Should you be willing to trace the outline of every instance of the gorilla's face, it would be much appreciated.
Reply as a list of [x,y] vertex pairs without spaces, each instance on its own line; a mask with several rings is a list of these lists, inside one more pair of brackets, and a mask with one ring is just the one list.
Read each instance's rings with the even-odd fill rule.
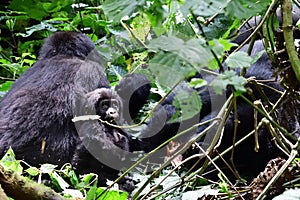
[[120,110],[120,104],[118,100],[116,99],[103,99],[99,101],[98,106],[97,112],[96,114],[100,116],[102,120],[104,120],[110,122],[114,122],[119,119],[120,115],[119,116]]
[[121,108],[122,110],[122,103],[120,98],[116,92],[109,88],[99,88],[87,94],[88,107],[94,107],[96,114],[100,116],[100,119],[108,122],[112,123],[121,122],[119,121],[122,120]]

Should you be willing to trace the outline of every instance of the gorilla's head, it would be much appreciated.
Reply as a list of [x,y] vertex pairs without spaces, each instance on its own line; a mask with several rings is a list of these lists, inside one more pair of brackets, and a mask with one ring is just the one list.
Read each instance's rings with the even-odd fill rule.
[[40,52],[40,56],[39,59],[46,59],[51,58],[58,55],[73,57],[76,57],[81,59],[85,59],[92,50],[96,48],[94,44],[89,37],[83,34],[75,32],[56,32],[46,39],[44,44]]
[[87,94],[88,102],[88,104],[94,106],[97,115],[99,115],[101,119],[110,122],[114,122],[119,121],[122,119],[121,114],[121,109],[122,105],[120,97],[112,89],[106,88],[101,88],[93,91]]

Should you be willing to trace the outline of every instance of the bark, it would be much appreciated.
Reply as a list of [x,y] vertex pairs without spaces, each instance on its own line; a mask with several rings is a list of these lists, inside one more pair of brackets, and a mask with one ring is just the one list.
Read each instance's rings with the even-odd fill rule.
[[[4,192],[0,192],[0,200],[4,199],[5,200],[6,195],[15,199],[20,200],[41,200],[39,199],[48,200],[62,200],[66,199],[64,198],[46,186],[42,185],[40,185],[29,179],[21,176],[12,171],[8,170],[7,172],[0,164],[0,184]],[[1,195],[5,195],[3,199]]]

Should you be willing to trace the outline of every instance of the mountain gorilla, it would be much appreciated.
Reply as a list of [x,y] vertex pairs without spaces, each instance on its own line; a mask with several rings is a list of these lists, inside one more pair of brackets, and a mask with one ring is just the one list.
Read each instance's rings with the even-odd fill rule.
[[[257,153],[255,150],[255,141],[253,136],[234,148],[234,156],[233,161],[237,169],[240,173],[240,175],[245,175],[249,177],[253,177],[263,170],[268,161],[280,155],[280,151],[276,146],[272,135],[268,132],[266,127],[264,126],[258,129],[258,140],[259,148]],[[257,100],[261,102],[270,111],[272,107],[280,97],[283,89],[280,85],[279,81],[274,78],[273,70],[271,62],[266,52],[264,52],[260,58],[246,70],[245,78],[251,78],[261,83],[259,87],[252,83],[245,84],[248,92],[244,95],[249,101],[253,102]],[[235,141],[238,141],[249,133],[254,130],[255,117],[254,114],[254,108],[243,99],[240,97],[236,97],[236,111],[232,110],[230,113],[224,128],[223,137],[221,137],[220,146],[217,148],[220,153],[233,144],[235,128],[235,122],[236,118],[238,121]],[[259,52],[265,50],[261,40],[255,42],[252,51],[252,56]],[[203,118],[202,121],[205,121],[214,117],[217,115],[218,110],[211,110],[213,111]],[[231,87],[227,87],[226,96],[228,97],[232,92]],[[224,158],[230,165],[230,153],[228,153]],[[262,115],[258,114],[257,119],[257,123],[262,119]],[[204,125],[197,130],[200,132],[206,128]],[[225,164],[220,161],[220,166],[227,168]],[[242,50],[247,50],[248,46],[247,44]],[[240,72],[238,69],[237,71],[238,75]]]
[[[0,157],[12,146],[18,160],[23,159],[31,165],[37,166],[43,163],[51,163],[60,166],[66,163],[71,163],[79,173],[96,172],[100,178],[100,184],[104,185],[106,178],[113,179],[117,177],[118,170],[112,169],[99,161],[90,154],[85,145],[94,144],[98,151],[103,150],[103,155],[113,157],[112,153],[114,148],[119,148],[125,151],[129,150],[130,136],[120,129],[114,128],[94,120],[93,123],[81,122],[76,123],[72,122],[73,117],[85,114],[98,114],[102,120],[112,123],[121,122],[123,118],[119,114],[123,101],[110,87],[100,62],[100,58],[92,41],[85,35],[73,32],[57,32],[46,39],[36,63],[30,68],[14,83],[9,92],[5,95],[0,103]],[[139,95],[133,98],[143,105],[147,97]],[[135,117],[140,107],[133,107],[129,113]],[[146,96],[151,86],[147,83],[142,89]],[[91,128],[98,131],[93,135],[88,132]],[[133,140],[133,145],[139,141]],[[114,157],[120,158],[119,154]]]
[[[253,177],[263,170],[269,160],[279,156],[280,152],[275,143],[272,135],[268,131],[264,126],[258,130],[258,142],[260,146],[258,152],[254,151],[255,147],[254,137],[249,138],[240,145],[235,147],[234,162],[241,175],[245,175],[249,177]],[[191,119],[180,122],[171,122],[169,119],[176,113],[177,109],[173,104],[176,94],[172,93],[166,100],[162,102],[161,107],[158,112],[164,111],[167,115],[167,119],[163,121],[165,124],[161,130],[157,131],[156,140],[156,146],[177,133],[186,129],[197,123],[206,121],[215,117],[222,105],[217,105],[219,97],[224,104],[222,97],[204,88],[195,89],[199,94],[202,100],[202,109],[200,114]],[[259,82],[262,82],[261,90],[252,83],[248,83],[245,88],[248,88],[249,94],[243,94],[251,101],[260,100],[262,104],[270,109],[281,96],[283,89],[280,85],[279,81],[273,77],[273,70],[271,62],[265,51],[260,58],[248,69],[245,75],[246,79],[252,77]],[[224,128],[223,136],[217,151],[221,152],[232,145],[235,130],[235,119],[239,120],[236,132],[237,136],[236,141],[247,135],[249,133],[254,130],[254,108],[241,98],[237,96],[237,103],[236,112],[232,111],[229,116]],[[154,113],[153,117],[145,130],[143,130],[143,136],[155,129],[155,125],[161,123],[161,120],[158,113]],[[264,50],[263,41],[259,40],[254,43],[252,52],[252,56],[259,52]],[[184,156],[189,156],[192,154],[199,153],[199,150],[188,150]],[[199,127],[196,134],[198,134],[209,126],[205,125]],[[229,86],[225,92],[227,97],[233,92]],[[206,140],[197,142],[203,147],[211,144],[205,144]],[[257,120],[258,122],[262,119],[262,115],[258,114]],[[230,155],[224,157],[229,163]],[[228,167],[221,162],[219,164],[223,167]],[[240,74],[240,70],[236,70],[236,74]],[[216,129],[211,131],[212,134],[215,134]],[[248,45],[242,50],[247,51]],[[213,74],[207,79],[213,79]],[[186,137],[190,139],[191,133]],[[280,117],[276,109],[275,113]],[[263,97],[265,96],[269,99],[267,100]],[[181,131],[178,130],[181,126]],[[184,90],[191,90],[187,88]],[[187,141],[186,138],[183,143]],[[144,150],[148,148],[145,146]],[[289,130],[292,132],[295,130]],[[150,149],[154,147],[150,146]]]
[[[99,87],[104,87],[108,88],[109,84],[103,71],[102,66],[98,63],[98,59],[96,53],[92,52],[95,47],[91,40],[86,36],[78,33],[66,32],[58,32],[49,37],[42,48],[37,62],[30,68],[14,83],[9,92],[5,95],[0,103],[0,150],[1,156],[11,146],[16,154],[18,159],[23,159],[32,165],[37,165],[45,162],[60,165],[71,161],[75,150],[79,140],[74,124],[72,121],[73,115],[72,106],[75,93],[75,78],[81,67],[86,68],[86,84],[77,89],[84,93],[90,92]],[[45,146],[41,146],[44,142]]]

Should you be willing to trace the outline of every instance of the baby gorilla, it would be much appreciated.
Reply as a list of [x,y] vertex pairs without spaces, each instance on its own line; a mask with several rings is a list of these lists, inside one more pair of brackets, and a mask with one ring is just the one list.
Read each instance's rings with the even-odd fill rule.
[[[79,137],[82,142],[77,146],[71,163],[72,163],[76,170],[84,174],[92,172],[98,174],[100,183],[105,183],[107,179],[114,180],[119,172],[124,166],[128,166],[123,161],[130,148],[129,146],[132,142],[130,136],[120,129],[105,123],[108,122],[115,125],[122,121],[122,116],[120,111],[122,107],[122,101],[118,94],[109,88],[100,88],[86,94],[86,98],[81,98],[83,110],[77,107],[74,109],[75,115],[84,116],[96,115],[100,116],[100,121],[97,119],[87,119],[75,122],[75,124]],[[122,189],[129,190],[133,189],[131,185],[126,184],[124,181],[121,181]],[[79,112],[84,111],[84,114]]]

